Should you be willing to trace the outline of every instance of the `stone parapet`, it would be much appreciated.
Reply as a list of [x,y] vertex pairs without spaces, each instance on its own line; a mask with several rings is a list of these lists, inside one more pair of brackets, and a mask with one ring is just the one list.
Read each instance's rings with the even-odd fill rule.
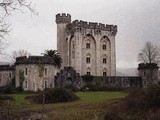
[[71,23],[67,25],[67,30],[71,30],[77,27],[83,28],[94,29],[98,29],[106,31],[113,31],[117,32],[117,26],[115,25],[111,25],[99,23],[89,22],[83,21],[79,20],[81,21],[76,20]]
[[20,57],[16,58],[16,62],[15,65],[24,64],[53,64],[54,65],[55,64],[53,58],[44,56],[32,56],[26,57],[28,56],[22,56],[24,57]]

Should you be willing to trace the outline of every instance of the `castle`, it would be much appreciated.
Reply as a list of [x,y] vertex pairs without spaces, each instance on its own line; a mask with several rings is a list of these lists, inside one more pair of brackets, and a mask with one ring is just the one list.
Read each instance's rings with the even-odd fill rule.
[[61,14],[57,14],[56,16],[57,30],[57,48],[59,53],[60,53],[63,60],[62,69],[66,66],[70,66],[74,68],[81,75],[90,74],[96,76],[115,76],[116,74],[116,63],[115,42],[115,38],[117,31],[117,26],[115,25],[107,25],[99,23],[95,23],[75,20],[71,23],[71,16],[72,15],[63,13]]
[[[62,66],[60,70],[55,67],[52,58],[43,56],[28,56],[18,57],[14,65],[13,66],[5,65],[0,65],[0,86],[4,86],[10,83],[15,79],[16,87],[21,86],[26,90],[36,91],[39,90],[44,90],[45,88],[64,87],[68,85],[73,85],[80,89],[83,85],[83,82],[81,76],[86,75],[100,76],[101,84],[106,86],[123,87],[127,88],[130,87],[139,87],[144,86],[144,87],[153,82],[152,80],[148,81],[146,74],[150,68],[150,64],[140,64],[138,68],[139,72],[139,76],[116,76],[116,60],[115,41],[115,37],[117,33],[117,25],[107,25],[99,23],[95,23],[75,20],[71,23],[71,15],[63,13],[56,15],[57,33],[57,49],[61,56],[63,61]],[[157,81],[158,69],[157,65],[151,65],[154,69],[155,74],[154,76]]]

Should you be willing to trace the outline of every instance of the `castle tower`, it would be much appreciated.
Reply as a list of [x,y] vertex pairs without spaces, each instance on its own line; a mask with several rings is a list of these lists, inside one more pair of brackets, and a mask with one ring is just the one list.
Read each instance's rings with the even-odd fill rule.
[[80,20],[81,21],[75,20],[71,23],[71,15],[62,13],[63,14],[57,14],[56,16],[57,30],[57,48],[59,53],[60,53],[63,60],[62,68],[63,70],[64,66],[68,66],[72,67],[81,75],[90,74],[96,76],[115,76],[116,74],[116,60],[115,41],[115,37],[117,33],[117,26],[115,25],[111,25],[93,22],[88,22]]
[[57,49],[61,56],[63,61],[61,69],[62,68],[63,70],[63,67],[68,65],[67,56],[68,52],[67,51],[68,48],[67,47],[66,30],[66,25],[70,23],[71,23],[71,15],[69,14],[61,13],[63,14],[58,14],[56,15],[57,31]]

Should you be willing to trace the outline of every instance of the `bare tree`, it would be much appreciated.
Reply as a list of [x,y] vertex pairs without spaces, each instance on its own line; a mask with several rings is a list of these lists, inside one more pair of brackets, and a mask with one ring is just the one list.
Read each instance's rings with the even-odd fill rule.
[[146,42],[144,47],[138,55],[138,61],[142,63],[155,63],[159,65],[160,63],[160,48],[158,46],[154,45],[150,42],[148,42],[150,41]]
[[17,11],[17,10],[22,12],[23,14],[23,10],[26,8],[30,11],[35,14],[39,14],[35,11],[34,7],[32,7],[32,3],[31,0],[30,1],[28,0],[0,0],[0,54],[2,55],[3,52],[5,47],[4,46],[3,44],[6,42],[4,42],[5,38],[5,34],[6,35],[8,34],[10,30],[9,30],[11,23],[8,23],[7,21],[7,17],[10,16],[13,11]]
[[11,62],[14,63],[16,62],[16,58],[19,57],[32,55],[27,51],[25,50],[19,50],[17,51],[13,51],[12,54],[10,58],[11,58]]

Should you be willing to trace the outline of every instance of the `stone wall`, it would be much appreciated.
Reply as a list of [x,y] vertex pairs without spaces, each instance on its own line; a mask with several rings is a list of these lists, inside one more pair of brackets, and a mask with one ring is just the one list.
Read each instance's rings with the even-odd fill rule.
[[39,56],[31,56],[29,57],[21,57],[17,58],[16,65],[16,87],[20,86],[22,81],[22,85],[24,89],[25,90],[29,90],[33,91],[44,90],[45,88],[49,88],[54,87],[54,75],[56,74],[57,70],[54,66],[53,59],[45,57]]
[[3,86],[7,85],[7,84],[11,83],[15,76],[14,73],[14,66],[6,65],[0,65],[0,87]]

